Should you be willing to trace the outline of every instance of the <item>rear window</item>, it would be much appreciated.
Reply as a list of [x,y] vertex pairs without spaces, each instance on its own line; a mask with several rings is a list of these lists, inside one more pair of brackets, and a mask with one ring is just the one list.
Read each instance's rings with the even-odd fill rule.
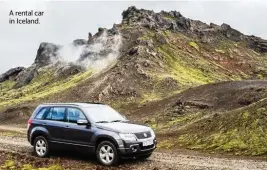
[[43,119],[44,115],[47,110],[47,108],[42,108],[37,114],[35,117],[35,119]]
[[52,107],[46,116],[46,118],[44,119],[48,120],[63,121],[64,121],[65,113],[66,108],[62,107],[54,107],[53,109]]

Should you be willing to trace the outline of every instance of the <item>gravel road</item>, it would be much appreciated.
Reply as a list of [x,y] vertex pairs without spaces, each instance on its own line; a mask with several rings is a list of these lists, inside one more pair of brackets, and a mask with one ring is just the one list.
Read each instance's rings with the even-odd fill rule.
[[[127,162],[118,167],[118,169],[130,169],[128,168],[135,169],[146,169],[148,170],[150,169],[155,170],[160,169],[191,170],[235,170],[267,170],[267,161],[261,160],[242,159],[238,157],[236,158],[231,157],[229,158],[223,158],[212,156],[198,156],[194,154],[189,152],[184,154],[180,152],[178,153],[171,153],[155,151],[152,156],[148,160],[143,162],[139,161],[127,163]],[[32,146],[31,147],[24,136],[20,136],[0,135],[0,150],[14,152],[31,156],[33,151]],[[1,130],[6,129],[10,131],[15,129],[10,129],[1,126]],[[73,158],[68,158],[57,156],[61,159],[71,159]],[[22,131],[26,132],[22,129],[19,129],[20,134]]]

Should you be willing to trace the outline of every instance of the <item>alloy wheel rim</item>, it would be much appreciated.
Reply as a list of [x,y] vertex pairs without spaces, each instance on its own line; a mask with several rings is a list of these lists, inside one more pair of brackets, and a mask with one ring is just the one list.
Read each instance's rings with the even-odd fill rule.
[[44,140],[40,139],[36,142],[36,151],[39,156],[44,156],[47,150],[46,144]]
[[101,161],[107,164],[111,163],[113,161],[114,157],[114,152],[112,148],[113,147],[111,147],[108,145],[103,145],[100,149],[100,153],[99,151]]

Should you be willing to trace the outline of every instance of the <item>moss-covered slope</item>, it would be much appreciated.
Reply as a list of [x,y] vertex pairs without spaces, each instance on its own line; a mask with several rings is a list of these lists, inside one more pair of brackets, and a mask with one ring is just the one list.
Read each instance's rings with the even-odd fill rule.
[[186,134],[180,136],[177,140],[178,143],[189,148],[201,149],[214,150],[219,150],[228,152],[232,152],[236,154],[255,155],[259,155],[266,154],[267,150],[267,143],[266,145],[267,137],[267,126],[266,124],[267,118],[266,114],[267,106],[266,104],[267,100],[266,98],[257,102],[246,107],[224,113],[215,114],[209,117],[202,120],[198,121],[191,125],[186,129]]

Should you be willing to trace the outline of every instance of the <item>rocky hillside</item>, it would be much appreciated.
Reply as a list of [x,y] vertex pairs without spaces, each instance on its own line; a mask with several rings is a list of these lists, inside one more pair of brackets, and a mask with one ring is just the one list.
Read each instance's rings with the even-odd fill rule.
[[[34,62],[29,68],[18,67],[10,70],[0,76],[0,121],[7,123],[25,123],[33,108],[40,103],[49,102],[100,101],[110,104],[126,114],[135,121],[137,116],[139,122],[150,124],[163,139],[160,147],[171,147],[167,140],[179,139],[180,134],[185,140],[187,129],[181,134],[180,128],[186,129],[192,126],[198,127],[200,131],[194,134],[188,129],[191,135],[201,135],[207,129],[200,130],[205,127],[205,123],[214,120],[209,116],[216,113],[229,114],[236,109],[244,109],[266,97],[266,84],[264,80],[267,75],[266,63],[267,41],[258,37],[245,35],[226,24],[218,25],[212,23],[208,24],[187,18],[175,11],[167,12],[163,11],[158,13],[134,7],[130,7],[122,13],[122,22],[114,25],[111,29],[100,28],[94,36],[90,32],[87,39],[78,39],[73,41],[69,47],[47,43],[41,43]],[[210,135],[217,134],[220,128],[215,122]],[[205,143],[206,139],[200,140],[206,148],[218,148],[216,147],[207,147],[213,144],[209,142]],[[242,80],[261,80],[251,85],[251,81],[239,81]],[[73,58],[71,62],[65,59],[69,54]],[[240,124],[236,124],[236,129],[240,128]],[[225,84],[221,84],[222,81],[229,81]],[[179,140],[182,146],[186,143]],[[226,135],[229,129],[224,129]],[[208,121],[203,122],[206,117]],[[210,136],[206,137],[211,140]]]

